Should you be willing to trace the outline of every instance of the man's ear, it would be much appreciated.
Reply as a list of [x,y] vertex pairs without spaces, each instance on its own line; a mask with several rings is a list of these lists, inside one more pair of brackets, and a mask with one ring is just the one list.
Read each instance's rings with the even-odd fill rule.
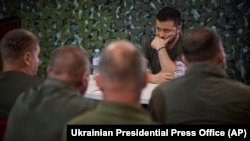
[[84,95],[87,89],[88,85],[89,78],[89,74],[86,70],[83,74],[82,72],[81,78],[81,82],[79,86],[78,87],[78,91],[83,95]]
[[188,65],[188,63],[185,56],[183,54],[182,57],[182,61],[186,68]]
[[49,66],[46,68],[46,72],[47,74],[52,70],[50,66]]
[[85,82],[87,88],[88,85],[89,79],[89,72],[87,71],[85,71],[82,76],[82,81]]
[[102,91],[103,89],[103,85],[101,77],[99,74],[95,74],[93,77],[93,78],[95,81],[98,88]]
[[31,61],[32,57],[31,56],[31,52],[26,52],[23,57],[24,63],[28,66],[32,65],[31,64]]
[[224,70],[226,66],[226,61],[225,57],[224,48],[221,47],[218,53],[217,58],[217,64],[219,64]]
[[180,26],[177,26],[177,30],[178,34],[180,33],[182,29],[182,25],[178,25]]

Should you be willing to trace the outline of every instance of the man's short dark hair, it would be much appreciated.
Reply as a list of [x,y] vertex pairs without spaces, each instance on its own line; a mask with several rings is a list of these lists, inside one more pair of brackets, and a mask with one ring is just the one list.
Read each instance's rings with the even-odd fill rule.
[[220,48],[221,46],[222,48],[222,43],[220,38],[218,34],[212,29],[208,27],[199,27],[188,31],[184,36],[182,42],[182,47],[183,53],[187,61],[192,62],[207,61],[215,57]]
[[172,20],[174,21],[174,25],[177,26],[181,25],[180,24],[181,16],[180,12],[176,9],[171,7],[165,7],[163,8],[158,12],[156,17],[158,21],[159,20],[160,22],[169,21],[167,20]]
[[2,55],[2,59],[4,60],[9,59],[15,60],[19,58],[27,51],[34,51],[35,49],[35,45],[36,41],[38,44],[38,40],[36,36],[31,32],[27,30],[23,29],[15,29],[10,31],[5,34],[1,41],[0,50]]

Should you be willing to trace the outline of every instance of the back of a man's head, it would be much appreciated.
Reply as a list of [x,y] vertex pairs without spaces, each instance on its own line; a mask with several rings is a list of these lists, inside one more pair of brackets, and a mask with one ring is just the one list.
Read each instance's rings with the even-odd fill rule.
[[31,32],[27,30],[23,29],[15,29],[6,33],[3,38],[2,38],[0,47],[1,55],[3,62],[3,70],[4,72],[11,71],[16,71],[23,72],[29,75],[36,75],[38,68],[39,63],[39,59],[38,57],[40,52],[40,48],[38,40],[36,36]]
[[181,21],[181,16],[180,12],[176,9],[171,7],[165,7],[161,9],[160,9],[156,16],[156,19],[160,21],[161,22],[170,21],[174,21],[175,26],[179,26]]
[[[47,70],[47,76],[48,78],[57,80],[62,81],[74,87],[80,87],[85,84],[87,88],[88,81],[88,77],[90,68],[90,64],[88,56],[85,50],[79,47],[70,45],[66,45],[56,49],[52,54],[49,63]],[[85,93],[85,90],[81,91]],[[82,78],[85,77],[87,78]]]
[[3,61],[18,61],[25,52],[34,50],[36,45],[38,42],[38,40],[36,36],[31,32],[27,30],[23,29],[15,29],[10,31],[5,34],[1,41],[1,54]]
[[140,52],[137,47],[134,46],[131,42],[123,40],[119,41],[118,41],[110,43],[104,50],[101,55],[101,58],[99,66],[99,70],[100,74],[103,79],[104,82],[108,82],[112,83],[113,86],[121,86],[125,88],[130,85],[132,85],[138,88],[142,87],[144,79],[145,65],[142,59],[142,56]]
[[183,38],[182,42],[182,46],[183,54],[184,55],[186,60],[190,63],[204,62],[208,62],[212,60],[217,57],[218,53],[219,52],[223,49],[221,40],[219,36],[215,31],[208,27],[197,27],[199,28],[195,28],[187,32],[186,33]]

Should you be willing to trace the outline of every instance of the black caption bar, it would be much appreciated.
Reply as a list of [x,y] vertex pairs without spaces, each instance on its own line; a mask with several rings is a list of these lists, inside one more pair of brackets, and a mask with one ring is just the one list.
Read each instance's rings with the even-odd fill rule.
[[238,125],[182,125],[67,125],[67,140],[72,141],[83,140],[84,137],[166,137],[170,138],[189,137],[196,137],[202,138],[213,137],[221,139],[231,139],[244,140],[248,138],[250,131],[250,126]]

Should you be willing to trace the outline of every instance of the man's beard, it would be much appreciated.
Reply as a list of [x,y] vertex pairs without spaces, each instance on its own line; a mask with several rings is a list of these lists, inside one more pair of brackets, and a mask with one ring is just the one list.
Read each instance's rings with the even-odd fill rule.
[[176,39],[177,37],[177,29],[175,33],[175,34],[165,46],[171,45]]

